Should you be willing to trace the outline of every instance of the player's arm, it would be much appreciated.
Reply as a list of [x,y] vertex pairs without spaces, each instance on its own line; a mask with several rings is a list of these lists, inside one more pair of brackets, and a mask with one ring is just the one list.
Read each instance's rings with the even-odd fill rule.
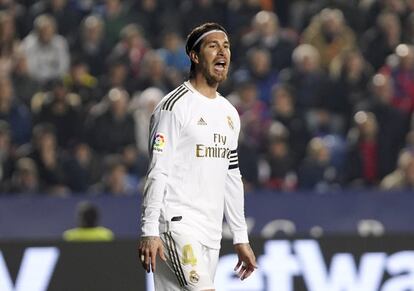
[[181,127],[181,122],[174,111],[160,110],[155,112],[151,119],[150,128],[150,138],[149,142],[150,162],[145,186],[142,206],[141,227],[141,240],[138,247],[140,259],[143,266],[147,272],[155,270],[156,260],[156,255],[159,254],[162,259],[165,259],[161,240],[159,237],[159,222],[160,212],[163,205],[164,196],[167,179],[170,170],[176,143]]
[[244,190],[238,163],[237,147],[237,143],[240,126],[240,124],[238,117],[235,126],[235,135],[233,149],[230,154],[229,164],[226,179],[225,188],[225,202],[224,213],[233,235],[233,243],[239,259],[235,269],[242,280],[246,278],[257,268],[255,256],[249,244],[247,228],[244,211]]

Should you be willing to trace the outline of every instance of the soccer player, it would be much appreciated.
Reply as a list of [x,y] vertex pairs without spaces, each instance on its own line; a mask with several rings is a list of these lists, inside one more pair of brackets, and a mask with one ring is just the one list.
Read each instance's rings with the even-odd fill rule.
[[218,85],[226,79],[230,63],[230,45],[227,33],[223,27],[215,23],[206,23],[193,29],[187,38],[186,51],[191,61],[190,79],[165,96],[154,110],[150,125],[150,163],[142,206],[141,239],[139,246],[139,256],[144,269],[148,272],[153,271],[156,291],[188,290],[207,291],[215,290],[213,282],[216,268],[218,262],[223,218],[224,214],[233,234],[234,247],[239,259],[234,269],[242,280],[250,276],[257,266],[255,256],[248,242],[247,228],[244,215],[244,193],[238,164],[237,147],[240,124],[238,113],[232,105],[217,92]]

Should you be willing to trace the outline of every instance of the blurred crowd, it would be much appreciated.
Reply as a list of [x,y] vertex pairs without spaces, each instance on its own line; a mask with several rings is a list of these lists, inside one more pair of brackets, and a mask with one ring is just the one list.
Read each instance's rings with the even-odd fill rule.
[[239,149],[240,166],[247,191],[265,189],[283,192],[302,190],[329,192],[344,189],[367,189],[400,190],[414,189],[414,60],[414,0],[402,0],[188,0],[0,0],[0,192],[4,195],[22,194],[27,195],[127,195],[136,194],[143,184],[148,163],[147,145],[149,118],[155,106],[164,95],[188,78],[189,62],[184,49],[185,37],[195,25],[208,21],[221,22],[228,30],[232,45],[232,65],[228,80],[220,88],[220,92],[232,102],[239,112],[242,124]]

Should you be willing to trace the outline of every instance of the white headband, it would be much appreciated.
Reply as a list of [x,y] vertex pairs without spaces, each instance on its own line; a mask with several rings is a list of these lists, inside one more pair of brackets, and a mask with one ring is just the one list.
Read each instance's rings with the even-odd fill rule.
[[211,30],[207,32],[206,32],[199,37],[194,43],[192,47],[191,47],[189,51],[191,51],[203,38],[212,33],[219,32],[224,33],[227,37],[227,35],[223,30],[219,30],[218,29],[214,30]]

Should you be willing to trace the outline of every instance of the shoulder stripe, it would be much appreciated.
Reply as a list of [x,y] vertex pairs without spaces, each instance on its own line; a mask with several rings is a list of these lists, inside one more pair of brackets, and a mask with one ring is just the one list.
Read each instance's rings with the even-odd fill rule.
[[232,164],[231,166],[230,164],[228,169],[230,170],[235,169],[239,167],[238,164]]
[[185,86],[190,92],[195,93],[184,83],[183,82],[183,86]]
[[182,91],[178,96],[176,96],[167,110],[171,110],[170,111],[174,108],[173,107],[178,100],[188,92],[188,90],[186,90]]
[[230,153],[233,154],[237,153],[237,150],[231,150]]
[[172,99],[178,94],[184,90],[185,90],[185,87],[182,85],[178,87],[173,93],[164,103],[162,107],[163,110],[166,110]]

